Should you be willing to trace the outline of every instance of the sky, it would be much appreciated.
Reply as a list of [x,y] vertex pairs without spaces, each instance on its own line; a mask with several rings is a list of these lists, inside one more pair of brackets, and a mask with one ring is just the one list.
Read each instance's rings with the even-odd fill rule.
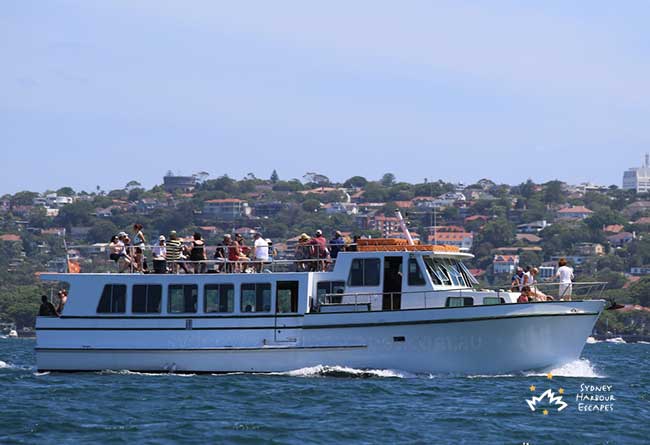
[[650,145],[647,118],[650,108],[650,1],[632,0],[621,3],[601,0],[528,2],[510,1],[408,1],[251,2],[132,0],[93,1],[83,0],[4,0],[0,6],[0,194],[27,190],[42,191],[71,185],[75,190],[116,189],[135,179],[147,188],[160,183],[167,170],[186,175],[205,170],[214,178],[225,174],[238,179],[250,172],[267,179],[275,168],[281,179],[301,178],[307,172],[319,172],[338,182],[358,174],[374,180],[391,171],[402,181],[442,180],[469,184],[487,176],[499,183],[518,184],[530,178],[537,182],[559,179],[571,183],[621,184],[623,170],[640,164]]

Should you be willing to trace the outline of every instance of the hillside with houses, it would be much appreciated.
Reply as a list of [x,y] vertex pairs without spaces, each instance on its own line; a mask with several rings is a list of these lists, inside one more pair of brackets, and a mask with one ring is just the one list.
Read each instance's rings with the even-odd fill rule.
[[564,256],[575,269],[577,281],[608,281],[607,295],[616,297],[617,302],[630,304],[625,311],[605,314],[607,329],[647,334],[649,329],[650,283],[650,195],[630,190],[586,184],[572,185],[558,181],[536,184],[530,180],[518,185],[497,184],[486,178],[470,185],[427,180],[414,184],[399,181],[393,174],[387,173],[377,180],[356,176],[338,184],[321,173],[309,172],[299,179],[282,180],[274,170],[269,179],[260,179],[251,174],[238,181],[225,175],[212,179],[206,171],[191,176],[165,175],[160,184],[148,190],[135,180],[116,190],[75,191],[69,187],[45,191],[24,191],[0,197],[0,316],[21,326],[31,326],[37,307],[38,295],[42,292],[35,273],[46,270],[52,271],[65,269],[64,239],[69,248],[68,252],[83,271],[108,270],[106,247],[110,237],[120,231],[130,231],[133,222],[141,223],[150,240],[174,230],[186,238],[198,230],[210,245],[215,245],[225,233],[240,234],[247,238],[258,232],[273,240],[281,253],[303,233],[311,234],[320,228],[328,237],[339,229],[350,242],[353,237],[403,237],[394,210],[399,209],[408,221],[412,235],[422,243],[452,245],[476,255],[468,264],[475,276],[486,286],[508,287],[516,267],[534,266],[539,268],[542,279],[553,277],[559,259]]

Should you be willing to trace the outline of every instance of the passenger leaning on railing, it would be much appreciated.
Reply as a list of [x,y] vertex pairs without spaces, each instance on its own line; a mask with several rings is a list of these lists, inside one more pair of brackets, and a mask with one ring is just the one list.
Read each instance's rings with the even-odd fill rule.
[[166,260],[171,264],[171,273],[177,273],[179,266],[179,261],[181,260],[182,244],[177,235],[176,231],[171,231],[169,239],[166,246],[167,254]]

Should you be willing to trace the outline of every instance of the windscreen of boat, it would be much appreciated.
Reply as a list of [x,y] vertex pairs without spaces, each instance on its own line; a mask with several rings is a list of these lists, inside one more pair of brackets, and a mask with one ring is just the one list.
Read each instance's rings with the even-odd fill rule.
[[461,262],[450,259],[443,259],[428,257],[423,257],[427,270],[434,284],[453,286],[471,287],[472,284],[476,284],[476,280]]
[[434,284],[441,285],[451,285],[452,283],[450,278],[445,269],[439,261],[427,256],[423,257],[423,258],[428,272]]

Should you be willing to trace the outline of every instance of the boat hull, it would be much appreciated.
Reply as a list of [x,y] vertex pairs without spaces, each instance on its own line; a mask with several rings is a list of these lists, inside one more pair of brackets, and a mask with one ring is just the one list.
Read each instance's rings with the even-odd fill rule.
[[124,321],[120,328],[113,330],[77,324],[73,329],[41,328],[36,350],[38,369],[42,371],[74,371],[123,370],[161,372],[279,372],[320,365],[342,366],[364,369],[397,369],[414,373],[494,374],[555,367],[578,359],[604,304],[601,300],[557,304],[500,305],[461,309],[374,312],[346,314],[318,314],[287,320],[280,328],[276,319],[271,326],[241,327],[235,332],[223,327],[210,329],[207,321],[202,330],[128,328],[133,321]]

